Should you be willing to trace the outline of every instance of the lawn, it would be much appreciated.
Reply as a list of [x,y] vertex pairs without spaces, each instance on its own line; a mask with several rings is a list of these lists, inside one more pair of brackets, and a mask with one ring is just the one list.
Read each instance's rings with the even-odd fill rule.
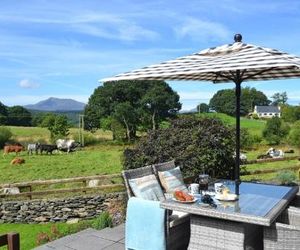
[[55,153],[52,155],[34,155],[30,156],[25,152],[21,152],[20,157],[25,158],[25,164],[19,165],[10,165],[11,160],[15,157],[14,152],[4,157],[0,157],[0,183],[9,183],[36,180],[52,179],[73,177],[94,175],[107,174],[120,173],[122,168],[121,163],[121,158],[124,147],[115,145],[99,145],[92,147],[87,147],[80,151],[68,154],[64,153]]
[[[28,250],[32,249],[36,247],[36,243],[37,235],[42,232],[46,233],[50,233],[51,227],[54,223],[48,223],[46,224],[0,224],[0,235],[10,232],[18,232],[20,235],[20,241],[21,249],[24,250]],[[70,229],[75,226],[73,225],[69,225],[65,223],[56,223],[55,225],[59,230],[61,232],[65,234]],[[0,248],[2,250],[6,249],[6,247],[1,247],[3,248]]]
[[[29,250],[34,248],[45,243],[50,240],[51,241],[62,237],[67,235],[72,234],[87,228],[94,228],[99,230],[111,225],[111,217],[106,213],[102,213],[97,217],[93,219],[89,220],[81,221],[75,224],[59,223],[31,224],[0,224],[0,235],[5,234],[11,232],[18,232],[20,235],[20,244],[22,250]],[[6,250],[6,247],[0,247],[0,250]],[[45,242],[45,236],[49,238]]]
[[[247,119],[248,118],[241,117],[241,128],[245,128],[249,130],[249,132],[253,135],[257,135],[261,136],[266,123],[266,121],[265,120],[261,120]],[[231,126],[235,126],[236,118],[225,114],[219,113],[203,113],[199,115],[203,117],[210,117],[217,118],[221,119],[224,123]]]

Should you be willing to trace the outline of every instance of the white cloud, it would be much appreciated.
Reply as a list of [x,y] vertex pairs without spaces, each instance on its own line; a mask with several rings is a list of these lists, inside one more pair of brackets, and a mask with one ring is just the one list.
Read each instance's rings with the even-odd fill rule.
[[19,82],[19,86],[22,88],[26,88],[30,89],[33,88],[37,88],[41,85],[39,83],[33,82],[27,79],[24,79]]
[[189,17],[185,19],[183,23],[175,28],[175,32],[178,37],[181,38],[189,37],[190,38],[197,41],[210,40],[216,41],[223,40],[227,40],[231,37],[232,33],[232,32],[227,29],[223,24],[216,22],[206,21],[190,17]]

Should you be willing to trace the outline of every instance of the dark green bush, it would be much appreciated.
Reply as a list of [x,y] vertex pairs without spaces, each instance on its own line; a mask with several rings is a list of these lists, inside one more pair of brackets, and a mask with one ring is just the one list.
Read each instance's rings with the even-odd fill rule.
[[181,166],[185,176],[195,175],[204,172],[206,172],[217,177],[227,178],[231,178],[234,165],[234,133],[231,129],[223,125],[221,121],[217,119],[207,118],[198,118],[191,116],[184,116],[172,121],[169,128],[150,131],[147,136],[141,139],[133,149],[126,149],[124,152],[124,169],[138,168],[147,165],[171,160],[175,159],[177,165]]
[[0,127],[0,147],[2,148],[5,144],[12,136],[11,130],[8,128],[1,126]]
[[267,121],[266,125],[262,133],[263,137],[267,140],[270,145],[277,145],[287,136],[289,131],[289,127],[279,118],[277,117],[273,117]]
[[262,140],[262,137],[258,135],[254,135],[250,134],[248,129],[244,128],[241,129],[240,140],[241,148],[244,149],[251,149],[255,144],[259,144]]

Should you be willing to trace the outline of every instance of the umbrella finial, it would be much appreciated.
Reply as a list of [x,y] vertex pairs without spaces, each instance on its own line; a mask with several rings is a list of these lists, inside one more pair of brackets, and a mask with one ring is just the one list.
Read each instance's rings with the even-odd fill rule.
[[235,34],[234,39],[235,42],[241,42],[242,40],[242,35],[240,34]]

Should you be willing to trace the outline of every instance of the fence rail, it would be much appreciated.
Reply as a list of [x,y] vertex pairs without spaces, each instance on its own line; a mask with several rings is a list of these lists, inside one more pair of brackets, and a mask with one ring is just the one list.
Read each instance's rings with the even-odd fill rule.
[[20,243],[19,234],[17,233],[7,233],[9,234],[1,235],[0,236],[0,247],[5,246],[7,245],[7,249],[10,250],[20,250]]
[[[110,175],[102,175],[81,177],[67,178],[62,179],[42,180],[33,181],[29,182],[25,182],[5,184],[0,184],[0,188],[11,188],[16,187],[21,190],[26,188],[30,189],[27,191],[14,194],[0,194],[0,198],[19,197],[29,197],[31,200],[33,196],[38,195],[36,196],[55,194],[61,194],[75,192],[85,192],[93,190],[101,190],[117,188],[122,188],[125,186],[122,184],[114,183],[113,179],[117,178],[121,178],[121,174],[112,174]],[[78,182],[82,183],[84,187],[60,188],[55,188],[43,190],[39,190],[33,191],[33,187],[40,186],[46,186],[55,184],[78,183]],[[103,180],[101,181],[107,180],[112,183],[106,184],[101,183],[99,186],[89,187],[87,186],[87,182],[91,180]]]
[[288,156],[290,157],[276,158],[260,159],[253,160],[249,160],[242,163],[242,165],[254,164],[257,163],[272,162],[283,161],[292,160],[299,159],[299,156]]

